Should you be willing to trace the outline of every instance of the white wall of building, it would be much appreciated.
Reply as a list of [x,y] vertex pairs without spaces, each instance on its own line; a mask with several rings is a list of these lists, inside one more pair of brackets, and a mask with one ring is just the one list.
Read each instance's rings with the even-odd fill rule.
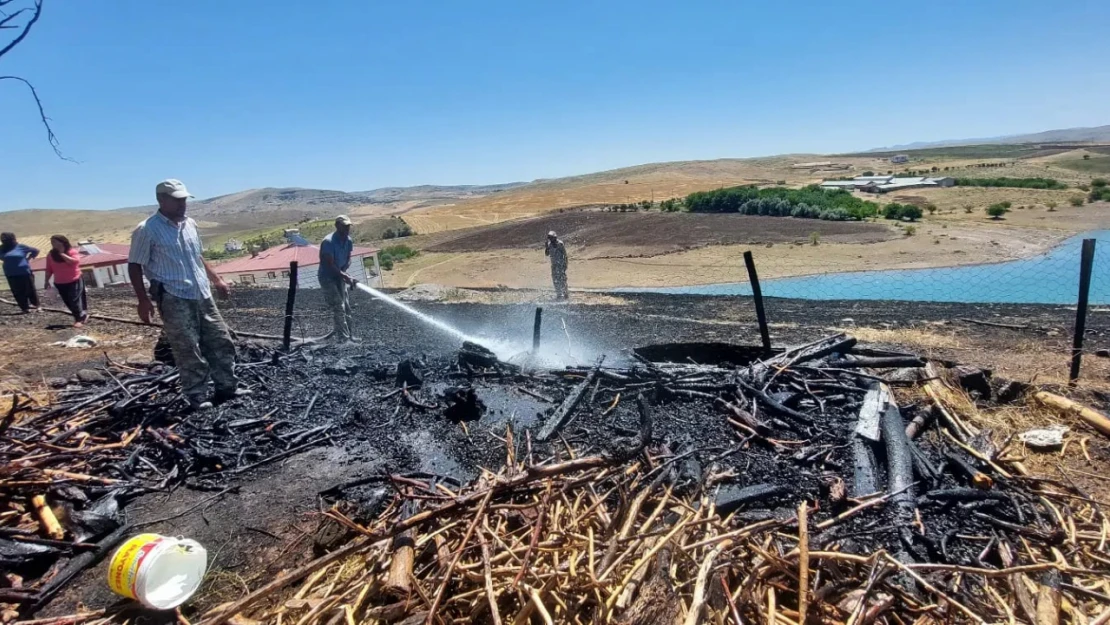
[[[107,286],[129,283],[127,263],[81,269],[86,288],[101,288]],[[36,287],[41,290],[45,287],[45,271],[35,271],[34,275]]]
[[[219,273],[229,283],[283,288],[289,285],[289,271],[285,270],[270,270],[264,271]],[[371,286],[380,288],[383,284],[376,254],[368,256],[353,256],[348,274],[360,282]],[[298,288],[319,288],[317,274],[319,267],[318,263],[307,266],[298,267]],[[376,268],[376,275],[371,275],[371,271],[365,267],[364,258]]]

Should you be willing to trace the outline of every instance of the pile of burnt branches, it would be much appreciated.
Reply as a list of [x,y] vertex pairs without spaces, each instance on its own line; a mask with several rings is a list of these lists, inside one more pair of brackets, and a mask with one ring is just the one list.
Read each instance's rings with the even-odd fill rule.
[[[355,520],[334,509],[327,514],[355,535],[347,545],[203,616],[205,625],[217,625],[236,615],[258,622],[548,623],[690,623],[1047,622],[1065,607],[1076,623],[1089,615],[1108,616],[1105,577],[1110,571],[1106,542],[1110,526],[1099,504],[1074,485],[1033,478],[979,422],[974,397],[1000,399],[1015,391],[978,370],[945,368],[910,355],[856,349],[852,338],[838,335],[743,367],[646,363],[620,369],[595,368],[566,372],[578,379],[533,436],[504,432],[504,466],[462,487],[395,476],[382,479],[396,491],[391,505],[375,519]],[[672,450],[661,422],[692,413],[711,405],[733,434],[724,451]],[[571,445],[560,431],[573,422],[613,418],[620,405],[631,405],[638,423],[606,444]],[[896,397],[911,399],[901,409]]]
[[[374,506],[336,505],[324,514],[350,535],[334,551],[200,617],[205,625],[228,621],[280,623],[444,622],[804,623],[1037,621],[1040,614],[1099,615],[1110,603],[1103,579],[1110,571],[1105,541],[1110,528],[1099,503],[1073,484],[1034,478],[980,419],[978,403],[1011,401],[1027,390],[975,369],[858,347],[852,337],[837,335],[757,361],[701,358],[698,349],[675,362],[639,361],[553,371],[502,362],[476,345],[467,345],[452,362],[360,365],[354,357],[323,368],[373,398],[357,417],[359,425],[377,433],[421,422],[459,422],[436,430],[493,459],[469,481],[395,471],[358,480],[386,494]],[[336,422],[312,423],[321,371],[290,367],[286,376],[261,363],[241,368],[267,399],[200,417],[182,416],[171,374],[119,376],[114,391],[99,389],[8,427],[2,442],[5,544],[63,550],[104,549],[125,526],[93,544],[77,540],[79,526],[66,526],[57,539],[36,497],[85,499],[76,512],[94,508],[104,499],[174,485],[220,489],[229,476],[330,440]],[[494,386],[550,405],[533,426],[502,425],[496,431],[480,397]],[[15,601],[43,601],[65,575],[54,570],[33,594],[10,590]],[[299,378],[304,405],[274,405],[280,390]],[[65,621],[120,619],[120,615],[93,611]],[[338,486],[327,501],[358,497]]]
[[[677,493],[674,466],[641,448],[618,456],[593,455],[529,465],[516,460],[512,431],[506,433],[507,462],[499,473],[488,473],[462,489],[397,479],[399,497],[380,518],[363,526],[333,511],[331,516],[358,534],[347,546],[277,579],[236,602],[214,608],[201,622],[214,625],[241,613],[240,622],[503,623],[726,623],[870,623],[1035,621],[1037,613],[1058,613],[1064,597],[1074,610],[1096,615],[1106,597],[1098,589],[1107,570],[1101,529],[1086,514],[1072,515],[1069,499],[1046,492],[1034,494],[1062,516],[1055,527],[1033,525],[959,538],[976,544],[981,556],[976,564],[921,562],[883,550],[855,554],[839,530],[856,520],[882,518],[899,492],[859,498],[840,510],[828,510],[804,501],[788,514],[753,522],[720,512],[709,489],[683,496]],[[277,592],[297,582],[292,594]]]
[[[0,603],[20,604],[26,612],[44,604],[79,572],[94,563],[141,526],[127,524],[121,510],[132,499],[149,492],[166,492],[179,486],[223,492],[230,477],[330,440],[328,426],[300,425],[275,418],[277,406],[262,414],[262,405],[243,405],[242,399],[213,411],[191,414],[177,388],[177,371],[160,366],[136,367],[110,362],[95,372],[107,382],[90,385],[75,384],[50,393],[50,401],[43,406],[30,397],[16,396],[7,415],[0,420],[0,566],[7,574],[0,583]],[[241,376],[260,388],[268,361],[238,366]],[[313,400],[299,410],[311,412]],[[238,417],[242,412],[259,416]]]

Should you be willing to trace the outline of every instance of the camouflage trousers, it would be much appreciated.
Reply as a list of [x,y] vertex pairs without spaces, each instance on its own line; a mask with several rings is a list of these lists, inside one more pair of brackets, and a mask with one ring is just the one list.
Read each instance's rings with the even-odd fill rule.
[[210,375],[217,393],[233,393],[237,387],[238,380],[234,373],[235,347],[227,327],[213,299],[195,300],[179,298],[164,291],[159,284],[154,283],[151,290],[163,321],[163,334],[168,341],[179,373],[183,393],[189,400],[202,401],[207,397],[207,381]]
[[567,265],[564,263],[551,262],[551,271],[552,279],[556,293],[556,298],[562,300],[569,299],[568,283],[567,278]]
[[322,280],[319,285],[323,291],[325,301],[333,316],[334,331],[332,337],[338,343],[352,338],[351,328],[352,324],[352,314],[349,297],[349,290],[347,284],[341,281]]

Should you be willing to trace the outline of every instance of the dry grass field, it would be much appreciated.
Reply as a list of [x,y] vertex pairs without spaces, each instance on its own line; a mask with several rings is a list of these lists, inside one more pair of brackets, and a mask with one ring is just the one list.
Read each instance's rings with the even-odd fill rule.
[[[792,155],[776,157],[751,159],[729,159],[652,164],[534,183],[485,197],[452,205],[412,211],[402,216],[416,232],[423,234],[519,219],[571,207],[622,204],[682,197],[692,192],[748,184],[772,185],[782,181],[794,187],[819,181],[830,176],[861,172],[868,167],[875,167],[882,162],[876,158],[857,157],[833,159],[815,155]],[[810,169],[793,169],[791,164],[824,160],[850,164],[851,170],[816,172]]]
[[[533,183],[477,199],[441,206],[416,209],[404,214],[403,218],[417,233],[428,234],[494,224],[574,207],[621,204],[681,197],[692,192],[746,184],[802,186],[830,178],[855,176],[866,171],[901,174],[926,171],[935,176],[970,177],[1051,177],[1072,186],[1090,181],[1092,173],[1075,169],[1074,163],[1091,163],[1082,156],[1091,156],[1097,166],[1106,155],[1082,149],[1036,152],[1032,158],[978,157],[962,155],[957,157],[941,154],[916,159],[907,164],[894,166],[880,156],[857,155],[829,157],[817,155],[791,155],[765,158],[659,163]],[[993,202],[1010,201],[1015,205],[1043,206],[1050,201],[1064,206],[1071,196],[1083,193],[1075,189],[1060,191],[1020,189],[955,188],[926,191],[927,200],[945,211],[962,211],[968,204],[978,212]],[[826,161],[849,166],[846,170],[793,168],[793,164]],[[900,201],[897,196],[882,197],[860,196],[881,202]],[[981,164],[1002,165],[997,167],[977,167]],[[901,195],[919,195],[909,191]]]
[[130,234],[136,225],[146,217],[144,213],[128,211],[56,210],[38,209],[0,213],[0,230],[14,232],[20,237],[45,236],[61,233],[73,240],[91,239],[103,242],[123,242],[129,240]]

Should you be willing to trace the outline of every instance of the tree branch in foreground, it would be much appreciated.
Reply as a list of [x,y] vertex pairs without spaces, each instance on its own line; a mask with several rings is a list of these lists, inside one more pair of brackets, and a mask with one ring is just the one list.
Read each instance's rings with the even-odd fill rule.
[[7,80],[12,80],[21,82],[29,89],[35,102],[39,112],[40,119],[47,132],[48,142],[55,153],[60,159],[76,163],[77,161],[64,155],[61,151],[59,142],[50,124],[50,119],[46,114],[40,98],[34,86],[28,81],[20,76],[0,76],[0,81]]

